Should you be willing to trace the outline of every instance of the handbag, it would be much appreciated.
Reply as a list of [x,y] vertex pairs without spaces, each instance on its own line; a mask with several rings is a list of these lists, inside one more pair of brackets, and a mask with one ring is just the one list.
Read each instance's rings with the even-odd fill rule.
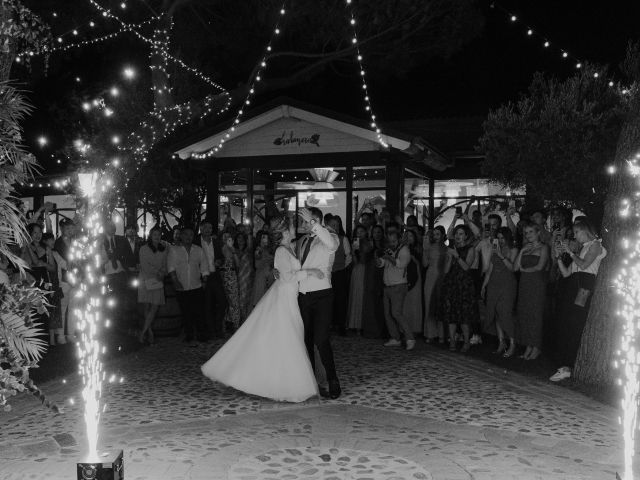
[[577,306],[581,307],[585,307],[588,299],[591,293],[591,291],[584,288],[579,288],[574,303]]
[[145,288],[148,290],[157,290],[163,288],[163,282],[154,278],[149,278],[151,279],[145,279],[144,282]]

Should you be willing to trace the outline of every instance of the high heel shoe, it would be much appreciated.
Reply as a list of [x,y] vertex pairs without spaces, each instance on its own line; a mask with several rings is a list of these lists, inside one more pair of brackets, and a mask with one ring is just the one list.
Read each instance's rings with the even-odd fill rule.
[[449,343],[449,351],[452,352],[456,352],[457,348],[456,347],[456,343],[455,339],[451,339]]
[[531,361],[535,360],[540,356],[541,352],[540,350],[535,349],[530,353],[529,357],[528,357],[524,359],[529,360]]
[[155,343],[155,339],[154,334],[152,330],[148,330],[148,344],[150,345],[154,345]]
[[145,331],[141,331],[138,337],[138,342],[141,344],[145,344],[145,337],[146,333]]
[[509,348],[503,355],[504,358],[509,358],[513,356],[515,352],[516,347],[515,344],[511,344]]
[[469,341],[465,342],[463,346],[460,351],[462,353],[467,353],[470,349],[471,345]]
[[506,344],[504,341],[500,341],[498,348],[493,353],[498,355],[503,353],[507,348]]

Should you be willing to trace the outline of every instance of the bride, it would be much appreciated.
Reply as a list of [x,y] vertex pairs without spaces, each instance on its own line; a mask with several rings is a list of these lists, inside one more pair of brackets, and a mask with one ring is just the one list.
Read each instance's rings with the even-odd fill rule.
[[247,393],[279,401],[300,402],[318,394],[318,387],[305,345],[303,323],[298,304],[298,282],[309,276],[323,277],[323,272],[318,269],[303,270],[291,247],[295,235],[292,222],[284,218],[275,229],[275,239],[279,246],[275,252],[274,267],[279,271],[279,277],[258,303],[246,321],[212,358],[201,367],[203,374],[213,380]]

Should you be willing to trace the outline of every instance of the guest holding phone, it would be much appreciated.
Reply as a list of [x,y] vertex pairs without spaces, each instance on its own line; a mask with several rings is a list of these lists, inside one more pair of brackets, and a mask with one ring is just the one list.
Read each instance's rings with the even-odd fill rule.
[[[498,334],[499,342],[498,349],[493,353],[504,354],[505,359],[514,355],[516,347],[515,336],[514,309],[517,293],[517,280],[515,274],[515,261],[518,256],[518,251],[515,247],[512,232],[508,227],[500,227],[492,244],[492,253],[488,269],[483,282],[481,294],[486,301],[487,325],[495,325]],[[507,349],[507,338],[509,342]]]
[[543,329],[543,321],[545,308],[547,287],[547,269],[549,257],[549,250],[548,245],[542,242],[541,236],[542,230],[538,223],[532,223],[524,228],[524,239],[526,243],[517,258],[515,267],[520,273],[517,307],[517,332],[519,343],[526,346],[526,350],[520,358],[527,360],[536,360],[541,352]]
[[[576,222],[573,228],[576,240],[581,244],[580,254],[576,254],[570,249],[569,242],[564,241],[554,249],[554,258],[562,275],[567,279],[560,297],[558,334],[556,351],[562,366],[549,380],[554,381],[559,381],[570,377],[580,345],[582,334],[588,314],[597,274],[601,263],[608,253],[596,235],[593,227],[588,220],[584,219]],[[572,263],[567,267],[561,257],[565,253],[571,257]]]
[[445,274],[442,285],[441,314],[442,321],[448,325],[449,331],[450,351],[456,351],[456,335],[457,327],[460,326],[464,337],[464,345],[460,351],[464,353],[470,349],[470,326],[478,320],[478,306],[474,281],[469,271],[475,260],[475,251],[471,243],[473,236],[469,227],[465,225],[460,225],[454,228],[454,246],[447,249],[448,257],[445,266]]

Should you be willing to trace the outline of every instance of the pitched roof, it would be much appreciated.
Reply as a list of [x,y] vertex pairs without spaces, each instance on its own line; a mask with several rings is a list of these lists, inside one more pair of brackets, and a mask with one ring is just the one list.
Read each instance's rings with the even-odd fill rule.
[[485,118],[478,116],[470,117],[430,118],[390,122],[383,124],[394,130],[400,131],[413,136],[423,138],[451,157],[475,155],[479,156],[475,149],[478,144],[478,140],[483,133],[482,124]]

